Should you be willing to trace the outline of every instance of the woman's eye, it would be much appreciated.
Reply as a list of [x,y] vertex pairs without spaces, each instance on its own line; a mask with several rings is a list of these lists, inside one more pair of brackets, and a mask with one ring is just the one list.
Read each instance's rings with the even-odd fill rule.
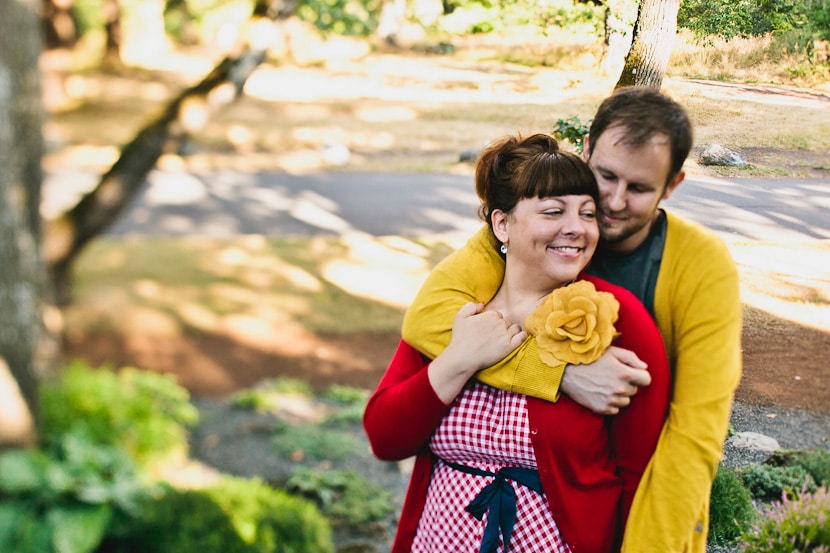
[[564,212],[561,210],[555,209],[557,210],[548,210],[544,212],[545,215],[552,216],[558,216],[560,215]]

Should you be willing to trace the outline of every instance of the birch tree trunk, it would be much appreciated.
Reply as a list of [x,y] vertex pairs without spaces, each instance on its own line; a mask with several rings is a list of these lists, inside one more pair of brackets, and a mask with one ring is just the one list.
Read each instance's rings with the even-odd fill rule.
[[677,15],[681,0],[640,0],[637,18],[635,22],[631,47],[626,57],[624,66],[615,88],[630,86],[644,86],[660,89],[667,68],[677,29]]
[[39,354],[39,342],[42,336],[41,313],[44,286],[39,253],[40,219],[39,214],[41,180],[42,132],[42,111],[38,57],[41,50],[38,12],[40,3],[36,0],[0,0],[0,37],[3,42],[0,52],[0,268],[0,396],[0,447],[32,443],[35,437],[38,399],[38,381],[46,372],[45,361]]

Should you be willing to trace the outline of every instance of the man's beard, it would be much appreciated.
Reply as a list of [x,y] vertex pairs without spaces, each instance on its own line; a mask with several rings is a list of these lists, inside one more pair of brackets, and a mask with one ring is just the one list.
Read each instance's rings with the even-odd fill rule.
[[607,244],[616,244],[626,240],[637,233],[650,224],[651,220],[645,220],[633,222],[629,219],[622,222],[610,225],[606,225],[601,222],[599,224],[600,237],[601,241]]

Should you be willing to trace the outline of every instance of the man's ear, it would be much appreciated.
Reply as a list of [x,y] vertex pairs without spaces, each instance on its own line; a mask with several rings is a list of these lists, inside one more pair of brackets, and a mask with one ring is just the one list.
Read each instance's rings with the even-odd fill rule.
[[681,170],[675,176],[667,185],[663,194],[662,200],[667,200],[671,195],[675,191],[685,178],[685,172]]
[[590,135],[586,134],[583,140],[583,149],[582,156],[583,160],[587,163],[590,158],[590,141],[589,136]]

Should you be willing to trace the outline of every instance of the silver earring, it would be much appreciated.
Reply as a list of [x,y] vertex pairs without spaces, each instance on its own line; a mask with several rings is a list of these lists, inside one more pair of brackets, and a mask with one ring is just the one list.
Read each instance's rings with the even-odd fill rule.
[[508,247],[507,244],[503,243],[502,243],[500,247],[500,251],[501,253],[506,255],[508,251]]

